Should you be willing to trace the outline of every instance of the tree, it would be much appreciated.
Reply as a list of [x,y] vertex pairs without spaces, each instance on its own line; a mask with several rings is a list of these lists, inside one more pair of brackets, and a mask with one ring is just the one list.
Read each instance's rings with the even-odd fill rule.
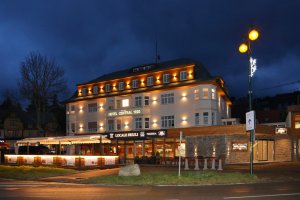
[[40,132],[44,132],[45,118],[45,114],[47,111],[47,103],[51,100],[57,95],[64,93],[66,89],[66,84],[63,78],[64,72],[62,68],[58,65],[56,63],[54,59],[49,59],[39,53],[34,53],[29,54],[21,64],[20,69],[21,75],[21,79],[19,82],[20,91],[22,96],[27,99],[33,104],[36,115],[36,125]]

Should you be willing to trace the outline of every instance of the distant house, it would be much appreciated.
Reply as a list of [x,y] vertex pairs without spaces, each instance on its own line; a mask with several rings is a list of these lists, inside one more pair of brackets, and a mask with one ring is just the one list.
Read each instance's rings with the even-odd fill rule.
[[61,136],[65,134],[65,127],[62,127],[60,122],[53,113],[47,113],[45,117],[46,125],[45,123],[44,131],[37,130],[35,118],[35,114],[27,112],[14,110],[4,110],[6,111],[0,110],[0,140],[3,141],[3,149],[5,143],[5,148],[8,148],[13,154],[14,150],[16,141],[21,139],[35,137]]

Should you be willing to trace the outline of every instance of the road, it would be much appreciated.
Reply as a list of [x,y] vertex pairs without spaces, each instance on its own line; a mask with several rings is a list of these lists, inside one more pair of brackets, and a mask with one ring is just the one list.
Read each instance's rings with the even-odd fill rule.
[[103,199],[116,200],[123,199],[128,200],[132,199],[137,200],[184,200],[229,199],[258,200],[262,199],[267,200],[269,199],[274,200],[293,200],[300,199],[300,181],[248,184],[225,185],[209,186],[112,186],[90,185],[40,182],[22,181],[0,181],[0,200],[12,199],[16,200],[23,199],[36,199],[51,200],[55,199],[64,200],[70,199],[74,200],[78,199],[82,200],[97,199]]

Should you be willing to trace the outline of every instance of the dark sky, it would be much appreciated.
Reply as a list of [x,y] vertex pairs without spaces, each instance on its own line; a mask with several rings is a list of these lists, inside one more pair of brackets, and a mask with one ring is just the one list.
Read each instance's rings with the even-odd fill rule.
[[253,25],[260,30],[260,38],[252,44],[253,55],[257,60],[258,69],[253,79],[253,96],[273,95],[277,93],[290,92],[300,90],[300,84],[287,84],[300,81],[300,0],[286,0],[282,1],[268,0],[235,1],[227,0],[159,0],[94,0],[45,0],[27,1],[0,0],[0,65],[1,69],[0,88],[0,94],[7,89],[16,89],[20,74],[19,70],[20,64],[29,53],[37,51],[51,58],[55,58],[57,63],[63,67],[69,88],[69,95],[75,91],[76,84],[86,82],[106,73],[143,64],[153,63],[155,59],[155,40],[158,39],[158,50],[162,61],[170,60],[178,58],[190,58],[202,62],[212,75],[221,75],[225,80],[231,96],[239,97],[247,95],[247,56],[238,53],[238,46],[247,35],[249,28]]

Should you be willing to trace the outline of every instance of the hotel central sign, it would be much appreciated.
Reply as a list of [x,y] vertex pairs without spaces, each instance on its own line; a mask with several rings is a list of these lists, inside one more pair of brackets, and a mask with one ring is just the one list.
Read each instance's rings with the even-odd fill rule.
[[123,110],[115,111],[111,111],[107,113],[108,117],[122,116],[131,115],[135,115],[142,114],[142,110],[140,109],[134,109],[130,110]]

